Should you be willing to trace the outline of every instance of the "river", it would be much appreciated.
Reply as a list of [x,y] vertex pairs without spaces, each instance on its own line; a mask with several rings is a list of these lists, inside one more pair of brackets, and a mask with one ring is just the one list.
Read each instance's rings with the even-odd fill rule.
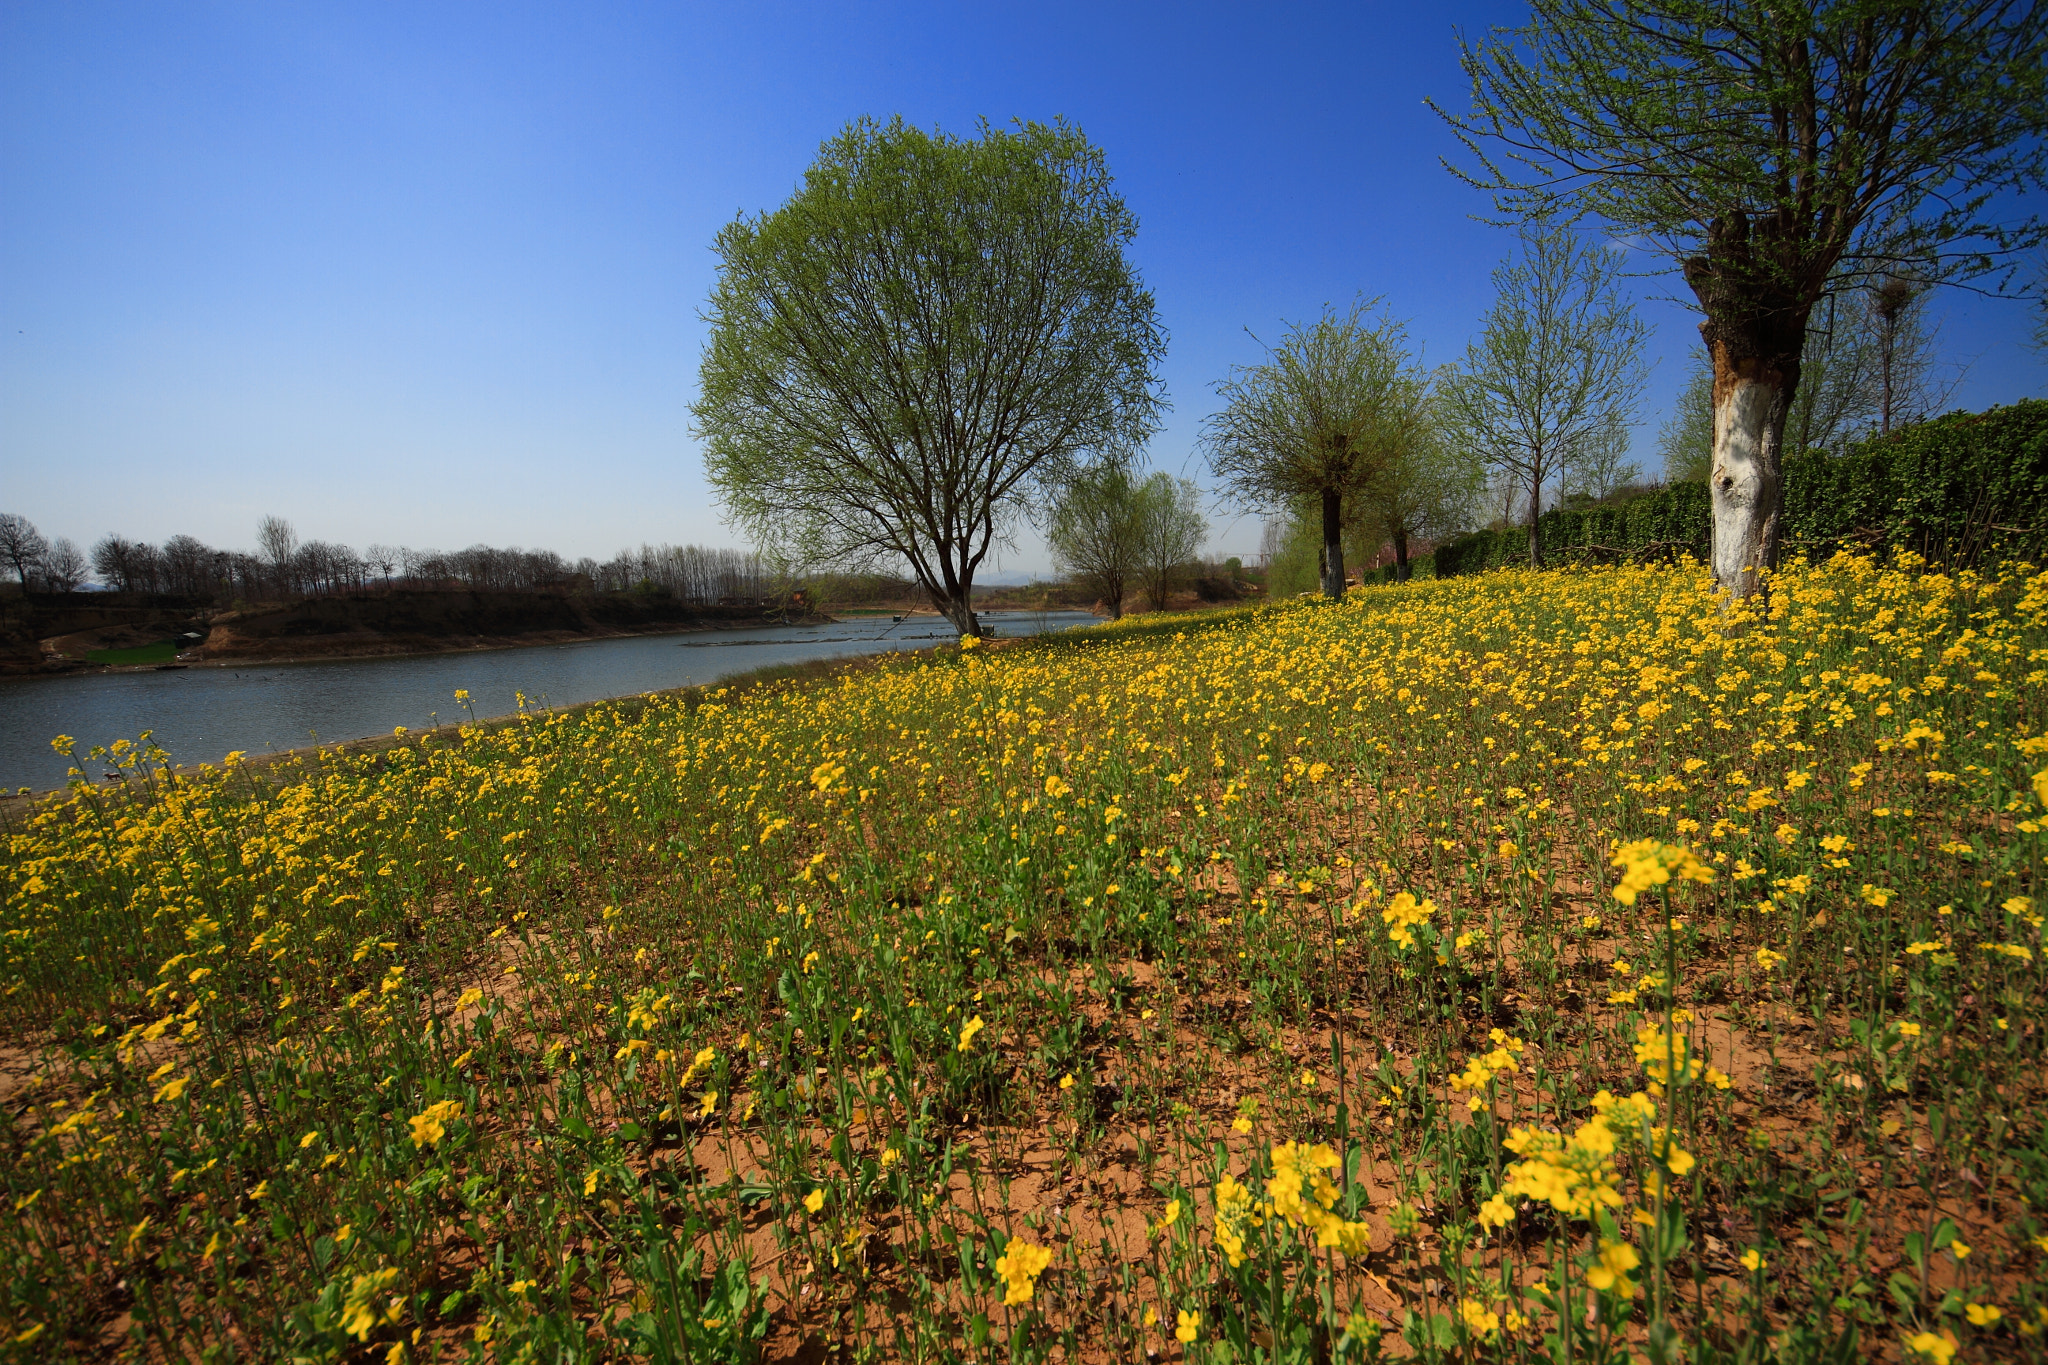
[[[530,705],[561,706],[717,681],[764,666],[928,647],[958,638],[943,618],[920,616],[895,624],[886,616],[814,626],[783,626],[621,638],[440,655],[80,675],[0,681],[0,789],[61,786],[70,764],[49,747],[54,735],[72,735],[83,749],[151,732],[177,763],[215,762],[231,750],[256,754],[388,733],[399,724],[416,729],[467,718],[453,692],[463,688],[478,719],[512,713],[522,692]],[[982,621],[1005,638],[1094,623],[1096,618],[1081,612],[982,612]]]

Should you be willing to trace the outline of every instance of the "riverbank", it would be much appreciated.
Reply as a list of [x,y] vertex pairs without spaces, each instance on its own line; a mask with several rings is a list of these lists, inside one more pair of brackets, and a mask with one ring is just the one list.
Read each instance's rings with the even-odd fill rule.
[[[924,616],[901,621],[852,619],[826,624],[662,632],[409,656],[313,659],[292,663],[204,663],[171,671],[150,668],[101,671],[67,677],[0,680],[0,790],[62,788],[71,762],[53,753],[48,742],[59,734],[77,737],[81,754],[125,739],[136,744],[145,731],[179,763],[214,762],[229,751],[264,755],[388,734],[398,725],[418,734],[455,717],[490,718],[543,707],[556,711],[591,702],[776,675],[799,676],[821,662],[926,649],[958,640],[943,618]],[[1079,612],[984,618],[1006,637],[1093,623]],[[117,766],[96,758],[80,765],[97,782]]]
[[[947,646],[924,649],[764,665],[718,681],[589,700],[558,707],[543,705],[527,711],[418,728],[395,727],[394,732],[240,756],[235,769],[275,785],[305,779],[318,764],[332,759],[378,755],[400,747],[429,749],[461,744],[467,736],[487,735],[543,717],[576,717],[597,707],[611,707],[627,718],[659,702],[678,701],[688,709],[715,694],[733,703],[776,685],[791,686],[906,664],[912,666],[938,656]],[[172,763],[146,775],[132,771],[93,784],[94,789],[127,795],[130,783],[151,781],[190,782],[220,771],[220,763]],[[28,792],[0,792],[0,829],[46,800],[67,795],[70,787],[54,787]],[[1020,640],[990,641],[989,649],[1015,645]]]
[[167,598],[109,601],[94,593],[7,600],[0,608],[0,677],[219,665],[240,667],[346,659],[411,657],[627,637],[791,624],[829,624],[834,618],[800,603],[691,603],[660,593],[575,594],[564,592],[407,591],[220,607]]

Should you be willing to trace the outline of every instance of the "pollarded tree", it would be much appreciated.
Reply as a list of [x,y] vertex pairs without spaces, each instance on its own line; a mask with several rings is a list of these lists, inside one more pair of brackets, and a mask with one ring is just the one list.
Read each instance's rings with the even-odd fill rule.
[[1345,583],[1342,543],[1347,501],[1360,495],[1410,437],[1419,412],[1414,396],[1424,381],[1409,358],[1404,325],[1377,311],[1379,303],[1361,301],[1343,315],[1329,309],[1315,324],[1292,326],[1263,364],[1238,368],[1216,387],[1226,406],[1205,422],[1204,441],[1212,470],[1230,496],[1248,511],[1289,514],[1306,501],[1320,514],[1322,545],[1321,585],[1327,597],[1341,598]]
[[1619,285],[1619,265],[1604,245],[1580,240],[1563,228],[1525,233],[1521,255],[1504,263],[1493,273],[1498,296],[1458,370],[1444,381],[1444,411],[1456,440],[1488,466],[1518,483],[1527,500],[1530,564],[1543,565],[1541,522],[1543,490],[1600,431],[1631,416],[1644,378],[1641,356],[1646,331]]
[[1925,278],[1981,278],[2045,239],[2041,217],[2014,215],[1999,193],[2042,185],[2048,146],[2048,8],[2034,0],[1532,0],[1534,23],[1462,48],[1475,103],[1468,116],[1445,116],[1478,161],[1463,177],[1495,193],[1499,210],[1517,221],[1580,213],[1655,243],[1679,264],[1705,315],[1700,329],[1714,362],[1713,569],[1724,592],[1747,598],[1777,562],[1782,519],[1781,442],[1813,305],[1832,288],[1909,269]]
[[1088,585],[1097,593],[1113,619],[1120,619],[1130,583],[1138,576],[1142,559],[1142,536],[1139,486],[1124,463],[1112,463],[1082,472],[1064,487],[1052,506],[1046,529],[1047,544],[1060,571]]
[[1154,373],[1165,346],[1151,297],[1124,253],[1136,230],[1098,149],[1065,123],[982,129],[976,139],[929,134],[896,121],[858,121],[825,145],[797,192],[779,210],[730,223],[716,239],[720,265],[694,413],[712,484],[730,516],[761,541],[818,567],[852,568],[899,560],[964,635],[980,631],[968,603],[976,570],[1038,497],[1092,463],[1130,458],[1153,433],[1163,400]]

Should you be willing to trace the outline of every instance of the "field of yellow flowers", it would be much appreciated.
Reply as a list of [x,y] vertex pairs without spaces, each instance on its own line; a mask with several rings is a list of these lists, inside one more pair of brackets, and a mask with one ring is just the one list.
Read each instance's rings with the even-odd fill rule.
[[1145,618],[1074,635],[894,660],[821,682],[613,703],[257,773],[236,763],[172,774],[146,740],[112,755],[132,776],[13,816],[0,873],[0,1227],[6,1348],[20,1359],[1129,1361],[2040,1359],[2048,1321],[2048,1143],[2040,897],[2048,775],[2048,574],[1942,575],[1846,557],[1782,573],[1763,617],[1723,611],[1694,566],[1490,574],[1207,617]]

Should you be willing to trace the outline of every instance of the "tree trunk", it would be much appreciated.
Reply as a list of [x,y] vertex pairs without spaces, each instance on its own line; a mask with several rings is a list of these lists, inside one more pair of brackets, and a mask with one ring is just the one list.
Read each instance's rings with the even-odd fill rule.
[[1396,526],[1393,532],[1393,543],[1395,551],[1397,571],[1395,580],[1404,582],[1409,581],[1411,574],[1407,537],[1404,527]]
[[1755,252],[1748,217],[1737,212],[1709,225],[1706,255],[1685,261],[1685,274],[1706,315],[1699,328],[1713,360],[1714,447],[1709,479],[1712,519],[1712,566],[1718,588],[1734,600],[1747,600],[1763,591],[1767,573],[1777,567],[1782,527],[1782,444],[1791,402],[1798,385],[1806,324],[1818,287],[1807,295],[1770,261],[1772,242],[1767,236]]
[[1341,599],[1345,590],[1345,578],[1341,545],[1341,492],[1327,488],[1322,494],[1322,528],[1324,544],[1323,587],[1324,594],[1331,599]]
[[1543,567],[1543,552],[1541,540],[1541,478],[1532,478],[1529,509],[1529,563],[1532,568],[1539,569]]
[[1709,481],[1712,511],[1712,565],[1718,587],[1736,599],[1747,599],[1760,590],[1765,572],[1777,568],[1782,513],[1782,439],[1798,371],[1798,357],[1745,355],[1724,341],[1714,343],[1714,452]]
[[952,597],[928,589],[928,593],[936,609],[951,622],[962,636],[980,637],[982,632],[975,614],[970,608],[967,596],[964,592]]

